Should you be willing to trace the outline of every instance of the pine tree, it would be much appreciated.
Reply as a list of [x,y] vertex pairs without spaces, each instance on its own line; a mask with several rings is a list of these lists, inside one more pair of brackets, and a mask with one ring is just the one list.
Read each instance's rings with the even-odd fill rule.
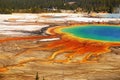
[[39,80],[39,76],[37,71],[35,80]]

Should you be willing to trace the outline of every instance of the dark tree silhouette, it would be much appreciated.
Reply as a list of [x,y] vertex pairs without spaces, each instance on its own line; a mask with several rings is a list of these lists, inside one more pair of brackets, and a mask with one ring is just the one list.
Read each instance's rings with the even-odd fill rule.
[[39,80],[39,76],[37,71],[35,80]]
[[[0,0],[0,13],[5,13],[20,12],[27,12],[34,13],[47,12],[52,11],[53,8],[55,8],[59,11],[60,9],[64,9],[75,10],[78,8],[81,8],[83,11],[88,12],[94,11],[95,12],[109,12],[109,13],[113,12],[114,8],[118,7],[120,4],[120,0]],[[75,3],[73,4],[69,3],[71,2]]]

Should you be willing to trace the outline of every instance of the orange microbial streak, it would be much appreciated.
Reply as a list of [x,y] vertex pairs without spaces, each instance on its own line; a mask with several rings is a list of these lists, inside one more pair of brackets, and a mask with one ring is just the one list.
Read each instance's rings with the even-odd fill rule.
[[7,68],[0,68],[0,72],[4,72],[8,70]]
[[79,62],[84,62],[88,60],[91,56],[97,56],[103,53],[111,51],[109,49],[109,45],[101,42],[94,42],[90,41],[78,40],[71,38],[72,39],[65,37],[63,38],[59,41],[55,41],[50,44],[49,43],[46,47],[46,51],[48,49],[56,49],[56,50],[50,57],[51,60],[54,60],[56,56],[60,55],[58,54],[69,53],[64,55],[68,58],[67,59],[63,61],[68,61],[74,58],[74,57],[83,55],[88,54]]
[[45,49],[47,50],[48,49],[56,49],[56,50],[50,57],[50,59],[55,61],[56,63],[57,61],[60,62],[60,60],[54,60],[56,57],[57,56],[64,53],[69,53],[64,55],[66,56],[67,57],[66,60],[62,60],[65,61],[69,61],[76,57],[80,56],[84,56],[83,55],[85,56],[78,62],[84,62],[88,61],[91,57],[96,57],[101,54],[108,52],[110,52],[110,49],[108,49],[112,46],[120,46],[120,43],[110,42],[106,42],[94,40],[90,40],[82,39],[78,38],[66,33],[62,33],[61,30],[62,28],[66,28],[66,26],[64,26],[62,27],[49,28],[48,30],[48,34],[49,33],[53,35],[57,34],[61,35],[61,40],[57,41],[51,42],[51,44],[48,44]]
[[[48,44],[43,44],[41,47],[41,44],[37,44],[37,46],[25,46],[25,51],[19,53],[12,57],[12,59],[13,59],[20,56],[20,55],[29,54],[35,54],[31,52],[34,51],[50,51],[54,52],[49,56],[48,56],[47,60],[45,56],[45,59],[40,59],[35,57],[33,58],[22,59],[17,63],[12,65],[8,65],[8,66],[4,68],[0,68],[0,72],[2,72],[6,71],[11,67],[13,67],[25,64],[29,62],[39,61],[48,62],[65,63],[72,62],[70,63],[74,62],[81,63],[91,61],[96,61],[98,56],[101,54],[108,52],[110,52],[110,49],[108,49],[112,46],[120,46],[120,43],[110,42],[105,42],[92,40],[88,40],[80,38],[75,37],[69,34],[63,33],[61,31],[62,28],[66,28],[66,26],[57,26],[59,27],[49,28],[46,33],[50,34],[50,36],[38,36],[22,37],[8,38],[0,39],[0,42],[14,41],[19,40],[30,40],[50,38],[56,38],[60,37],[60,40],[59,40],[48,42]],[[57,58],[61,55],[65,57],[61,59]]]

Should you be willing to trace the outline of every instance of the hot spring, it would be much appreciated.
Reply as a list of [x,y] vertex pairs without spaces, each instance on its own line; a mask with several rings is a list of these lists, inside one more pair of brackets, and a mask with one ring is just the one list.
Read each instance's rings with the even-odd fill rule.
[[112,26],[106,25],[108,26],[104,25],[86,25],[84,26],[79,26],[69,27],[63,28],[61,29],[62,33],[70,34],[71,35],[78,38],[92,40],[104,41],[109,42],[120,42],[120,26],[115,25],[117,26]]

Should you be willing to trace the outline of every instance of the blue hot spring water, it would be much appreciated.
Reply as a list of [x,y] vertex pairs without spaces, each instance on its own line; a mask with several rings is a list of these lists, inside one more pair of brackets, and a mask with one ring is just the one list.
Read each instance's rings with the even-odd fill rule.
[[85,26],[76,26],[68,28],[64,28],[61,30],[63,33],[67,33],[79,38],[87,39],[92,40],[106,41],[109,42],[120,42],[120,26],[113,26],[99,25],[89,25]]

